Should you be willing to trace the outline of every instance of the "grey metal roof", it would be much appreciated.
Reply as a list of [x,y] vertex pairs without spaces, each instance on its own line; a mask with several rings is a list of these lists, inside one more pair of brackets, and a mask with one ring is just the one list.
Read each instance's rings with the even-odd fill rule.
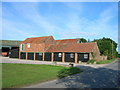
[[0,40],[0,44],[3,46],[19,46],[22,41],[12,40]]

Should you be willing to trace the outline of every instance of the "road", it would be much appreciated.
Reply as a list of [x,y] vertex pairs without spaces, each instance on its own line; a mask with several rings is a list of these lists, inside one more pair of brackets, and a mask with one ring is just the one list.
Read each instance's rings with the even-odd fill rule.
[[[118,63],[120,63],[120,60],[117,60],[112,63],[108,65],[106,65],[102,67],[95,68],[88,66],[82,66],[83,69],[88,69],[83,72],[79,74],[74,75],[61,79],[54,80],[43,83],[38,84],[24,87],[22,88],[66,88],[66,89],[67,90],[67,88],[113,88],[117,88],[119,84],[118,82],[120,82],[120,77],[117,76],[120,76],[120,75],[117,74],[120,73],[118,69]],[[77,67],[79,67],[78,65]],[[81,66],[80,67],[81,69]]]

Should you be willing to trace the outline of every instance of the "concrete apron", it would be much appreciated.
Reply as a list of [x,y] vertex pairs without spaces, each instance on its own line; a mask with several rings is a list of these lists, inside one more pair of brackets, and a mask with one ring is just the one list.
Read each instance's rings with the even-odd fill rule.
[[[6,57],[4,57],[0,56],[0,61],[3,63],[15,63],[28,64],[43,64],[54,65],[61,66],[65,66],[69,67],[70,65],[69,66],[70,62],[56,62],[44,61],[40,61],[34,60],[36,61],[32,60],[27,60],[21,59],[17,59]],[[81,67],[82,69],[82,66],[86,66],[94,68],[97,68],[102,67],[107,65],[109,64],[98,64],[100,65],[96,64],[90,64],[82,63],[78,64],[72,63],[73,65],[73,67]]]

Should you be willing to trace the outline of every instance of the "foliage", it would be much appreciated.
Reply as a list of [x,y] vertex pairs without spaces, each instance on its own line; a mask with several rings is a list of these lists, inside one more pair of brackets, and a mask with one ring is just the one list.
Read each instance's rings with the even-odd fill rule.
[[117,52],[117,58],[120,58],[120,53]]
[[97,61],[96,64],[107,64],[112,62],[116,59],[110,59],[112,60],[107,60]]
[[93,52],[91,52],[93,59],[94,59],[96,54]]
[[86,42],[88,41],[84,38],[80,38],[80,41],[82,42]]
[[117,57],[117,53],[116,49],[117,47],[117,43],[114,41],[112,39],[103,37],[102,39],[96,39],[92,42],[97,42],[100,52],[101,55],[109,56],[108,57],[109,60],[113,58],[114,55],[114,58]]
[[65,69],[69,67],[58,66],[48,65],[44,65],[28,64],[2,64],[2,82],[3,88],[19,87],[25,85],[38,83],[50,80],[57,79],[57,75],[58,71],[59,71],[64,68]]
[[59,77],[57,78],[61,78],[71,75],[76,74],[81,72],[83,71],[76,67],[70,67],[68,68],[64,68],[59,71],[57,76]]
[[88,59],[87,64],[91,64],[89,63],[93,64],[95,62],[94,58],[93,60],[89,60]]
[[117,57],[120,58],[120,54],[119,53]]

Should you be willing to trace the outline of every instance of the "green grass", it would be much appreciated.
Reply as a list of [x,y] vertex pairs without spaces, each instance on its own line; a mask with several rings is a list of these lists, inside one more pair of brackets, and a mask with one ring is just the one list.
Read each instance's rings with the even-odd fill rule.
[[96,64],[106,64],[111,63],[116,59],[112,59],[110,60],[105,60],[96,62]]
[[43,65],[27,64],[9,64],[5,63],[7,64],[2,64],[2,87],[4,88],[19,87],[32,84],[43,82],[50,80],[52,80],[58,78],[58,74],[60,73],[57,73],[63,69],[69,69],[70,67],[57,66],[47,65]]
[[61,78],[71,75],[76,74],[81,72],[83,71],[76,67],[70,67],[72,68],[67,68],[61,69],[58,73],[58,77]]

